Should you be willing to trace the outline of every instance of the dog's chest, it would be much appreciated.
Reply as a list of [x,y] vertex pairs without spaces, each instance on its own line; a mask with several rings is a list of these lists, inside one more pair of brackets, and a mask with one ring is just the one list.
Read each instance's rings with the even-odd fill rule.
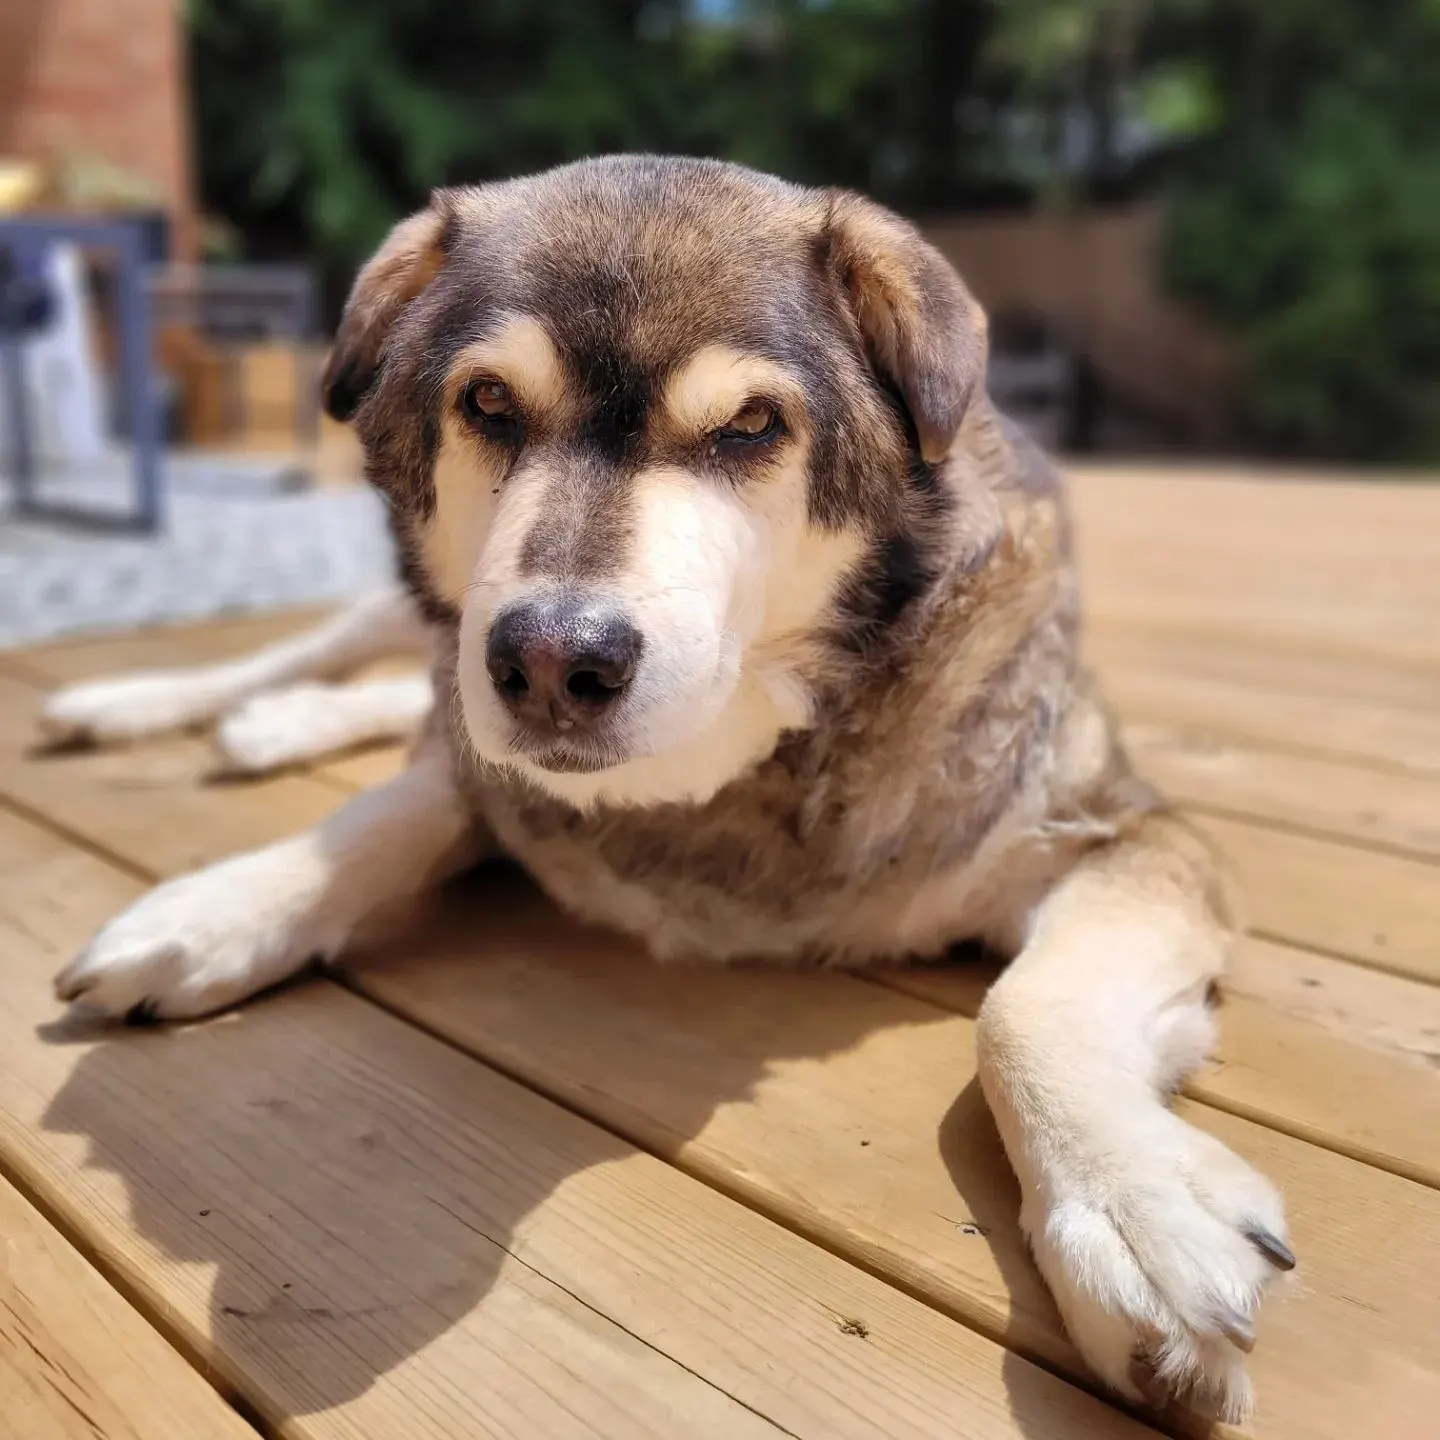
[[743,783],[731,786],[707,806],[670,806],[585,813],[521,787],[476,779],[473,799],[506,852],[521,863],[556,902],[582,919],[635,935],[659,958],[707,960],[769,959],[795,963],[857,963],[938,949],[971,933],[965,918],[977,846],[995,831],[998,816],[989,796],[969,814],[924,805],[923,798],[898,792],[875,796],[865,808],[838,804],[825,788],[809,785],[773,761]]

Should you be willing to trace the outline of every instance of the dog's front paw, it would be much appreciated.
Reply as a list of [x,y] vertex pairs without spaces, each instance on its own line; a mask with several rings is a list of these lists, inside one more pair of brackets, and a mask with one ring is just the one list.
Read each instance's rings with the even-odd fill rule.
[[238,857],[159,886],[108,925],[54,981],[57,997],[109,1018],[189,1018],[223,1009],[297,972],[313,960],[329,958],[344,937],[327,921],[306,855],[290,842]]
[[214,742],[227,764],[239,773],[259,774],[326,754],[348,738],[337,723],[337,691],[332,685],[304,684],[254,696],[220,719]]
[[49,739],[59,742],[94,741],[126,741],[178,729],[209,718],[207,699],[180,673],[156,672],[98,680],[65,687],[48,696],[39,716],[39,728]]
[[1219,1420],[1241,1421],[1251,1410],[1252,1393],[1242,1356],[1254,1346],[1254,1318],[1262,1296],[1280,1271],[1292,1270],[1295,1262],[1285,1242],[1283,1206],[1275,1187],[1222,1144],[1155,1104],[1143,1120],[1076,1144],[1040,1181],[1044,1191],[1027,1194],[1022,1219],[1037,1260],[1058,1302],[1072,1340],[1093,1370],[1118,1392],[1161,1409],[1171,1399]]

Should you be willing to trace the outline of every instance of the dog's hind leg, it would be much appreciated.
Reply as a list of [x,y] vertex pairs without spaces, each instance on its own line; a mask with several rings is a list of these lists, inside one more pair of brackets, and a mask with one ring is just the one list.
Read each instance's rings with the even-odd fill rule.
[[234,660],[213,665],[115,675],[66,687],[49,696],[38,721],[43,732],[55,741],[123,741],[209,722],[254,696],[302,681],[341,676],[369,662],[390,656],[413,655],[430,659],[434,637],[410,593],[398,584],[362,598],[323,623]]
[[1209,850],[1180,821],[1154,814],[1140,821],[1137,832],[1085,856],[1030,914],[1025,946],[988,995],[979,1022],[980,1080],[1022,1188],[1021,1224],[1076,1345],[1096,1373],[1126,1396],[1162,1404],[1172,1396],[1227,1420],[1242,1419],[1252,1394],[1242,1360],[1255,1341],[1254,1312],[1278,1271],[1292,1268],[1281,1200],[1274,1186],[1215,1138],[1173,1113],[1166,1103],[1183,1077],[1201,1061],[1213,1038],[1212,1002],[1227,943]]
[[221,718],[214,741],[226,765],[237,774],[257,774],[319,758],[357,745],[386,741],[408,741],[416,737],[434,705],[434,689],[428,673],[394,678],[355,682],[347,685],[303,684],[255,696]]

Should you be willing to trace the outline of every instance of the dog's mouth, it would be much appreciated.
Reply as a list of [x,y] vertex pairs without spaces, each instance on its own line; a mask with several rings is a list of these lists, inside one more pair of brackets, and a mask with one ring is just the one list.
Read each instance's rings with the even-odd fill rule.
[[525,758],[529,764],[551,773],[562,774],[591,774],[608,769],[621,762],[619,757],[566,746],[550,748],[525,754]]

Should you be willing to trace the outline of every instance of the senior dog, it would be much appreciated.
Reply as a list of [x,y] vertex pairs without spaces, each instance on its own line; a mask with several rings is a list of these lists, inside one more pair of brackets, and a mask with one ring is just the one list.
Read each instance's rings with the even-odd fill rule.
[[[1210,854],[1132,772],[1078,650],[1078,604],[1063,495],[1053,469],[988,400],[984,317],[950,267],[906,222],[854,194],[807,189],[718,162],[620,156],[481,187],[444,191],[396,229],[356,280],[323,383],[328,413],[358,427],[369,478],[388,498],[405,587],[281,648],[203,674],[102,683],[54,702],[52,727],[109,733],[204,717],[252,697],[275,758],[372,730],[421,728],[408,769],[305,834],[164,884],[107,927],[56,981],[59,996],[117,1017],[189,1017],[230,1005],[342,949],[361,921],[491,853],[512,856],[567,911],[637,937],[656,957],[866,966],[978,940],[1012,958],[979,1017],[979,1075],[1022,1189],[1021,1223],[1077,1346],[1099,1376],[1131,1399],[1177,1397],[1234,1420],[1249,1409],[1253,1312],[1277,1272],[1292,1267],[1278,1193],[1242,1160],[1168,1110],[1165,1099],[1207,1050],[1228,931]],[[322,689],[254,694],[392,649],[433,650],[433,677],[360,700]]]

